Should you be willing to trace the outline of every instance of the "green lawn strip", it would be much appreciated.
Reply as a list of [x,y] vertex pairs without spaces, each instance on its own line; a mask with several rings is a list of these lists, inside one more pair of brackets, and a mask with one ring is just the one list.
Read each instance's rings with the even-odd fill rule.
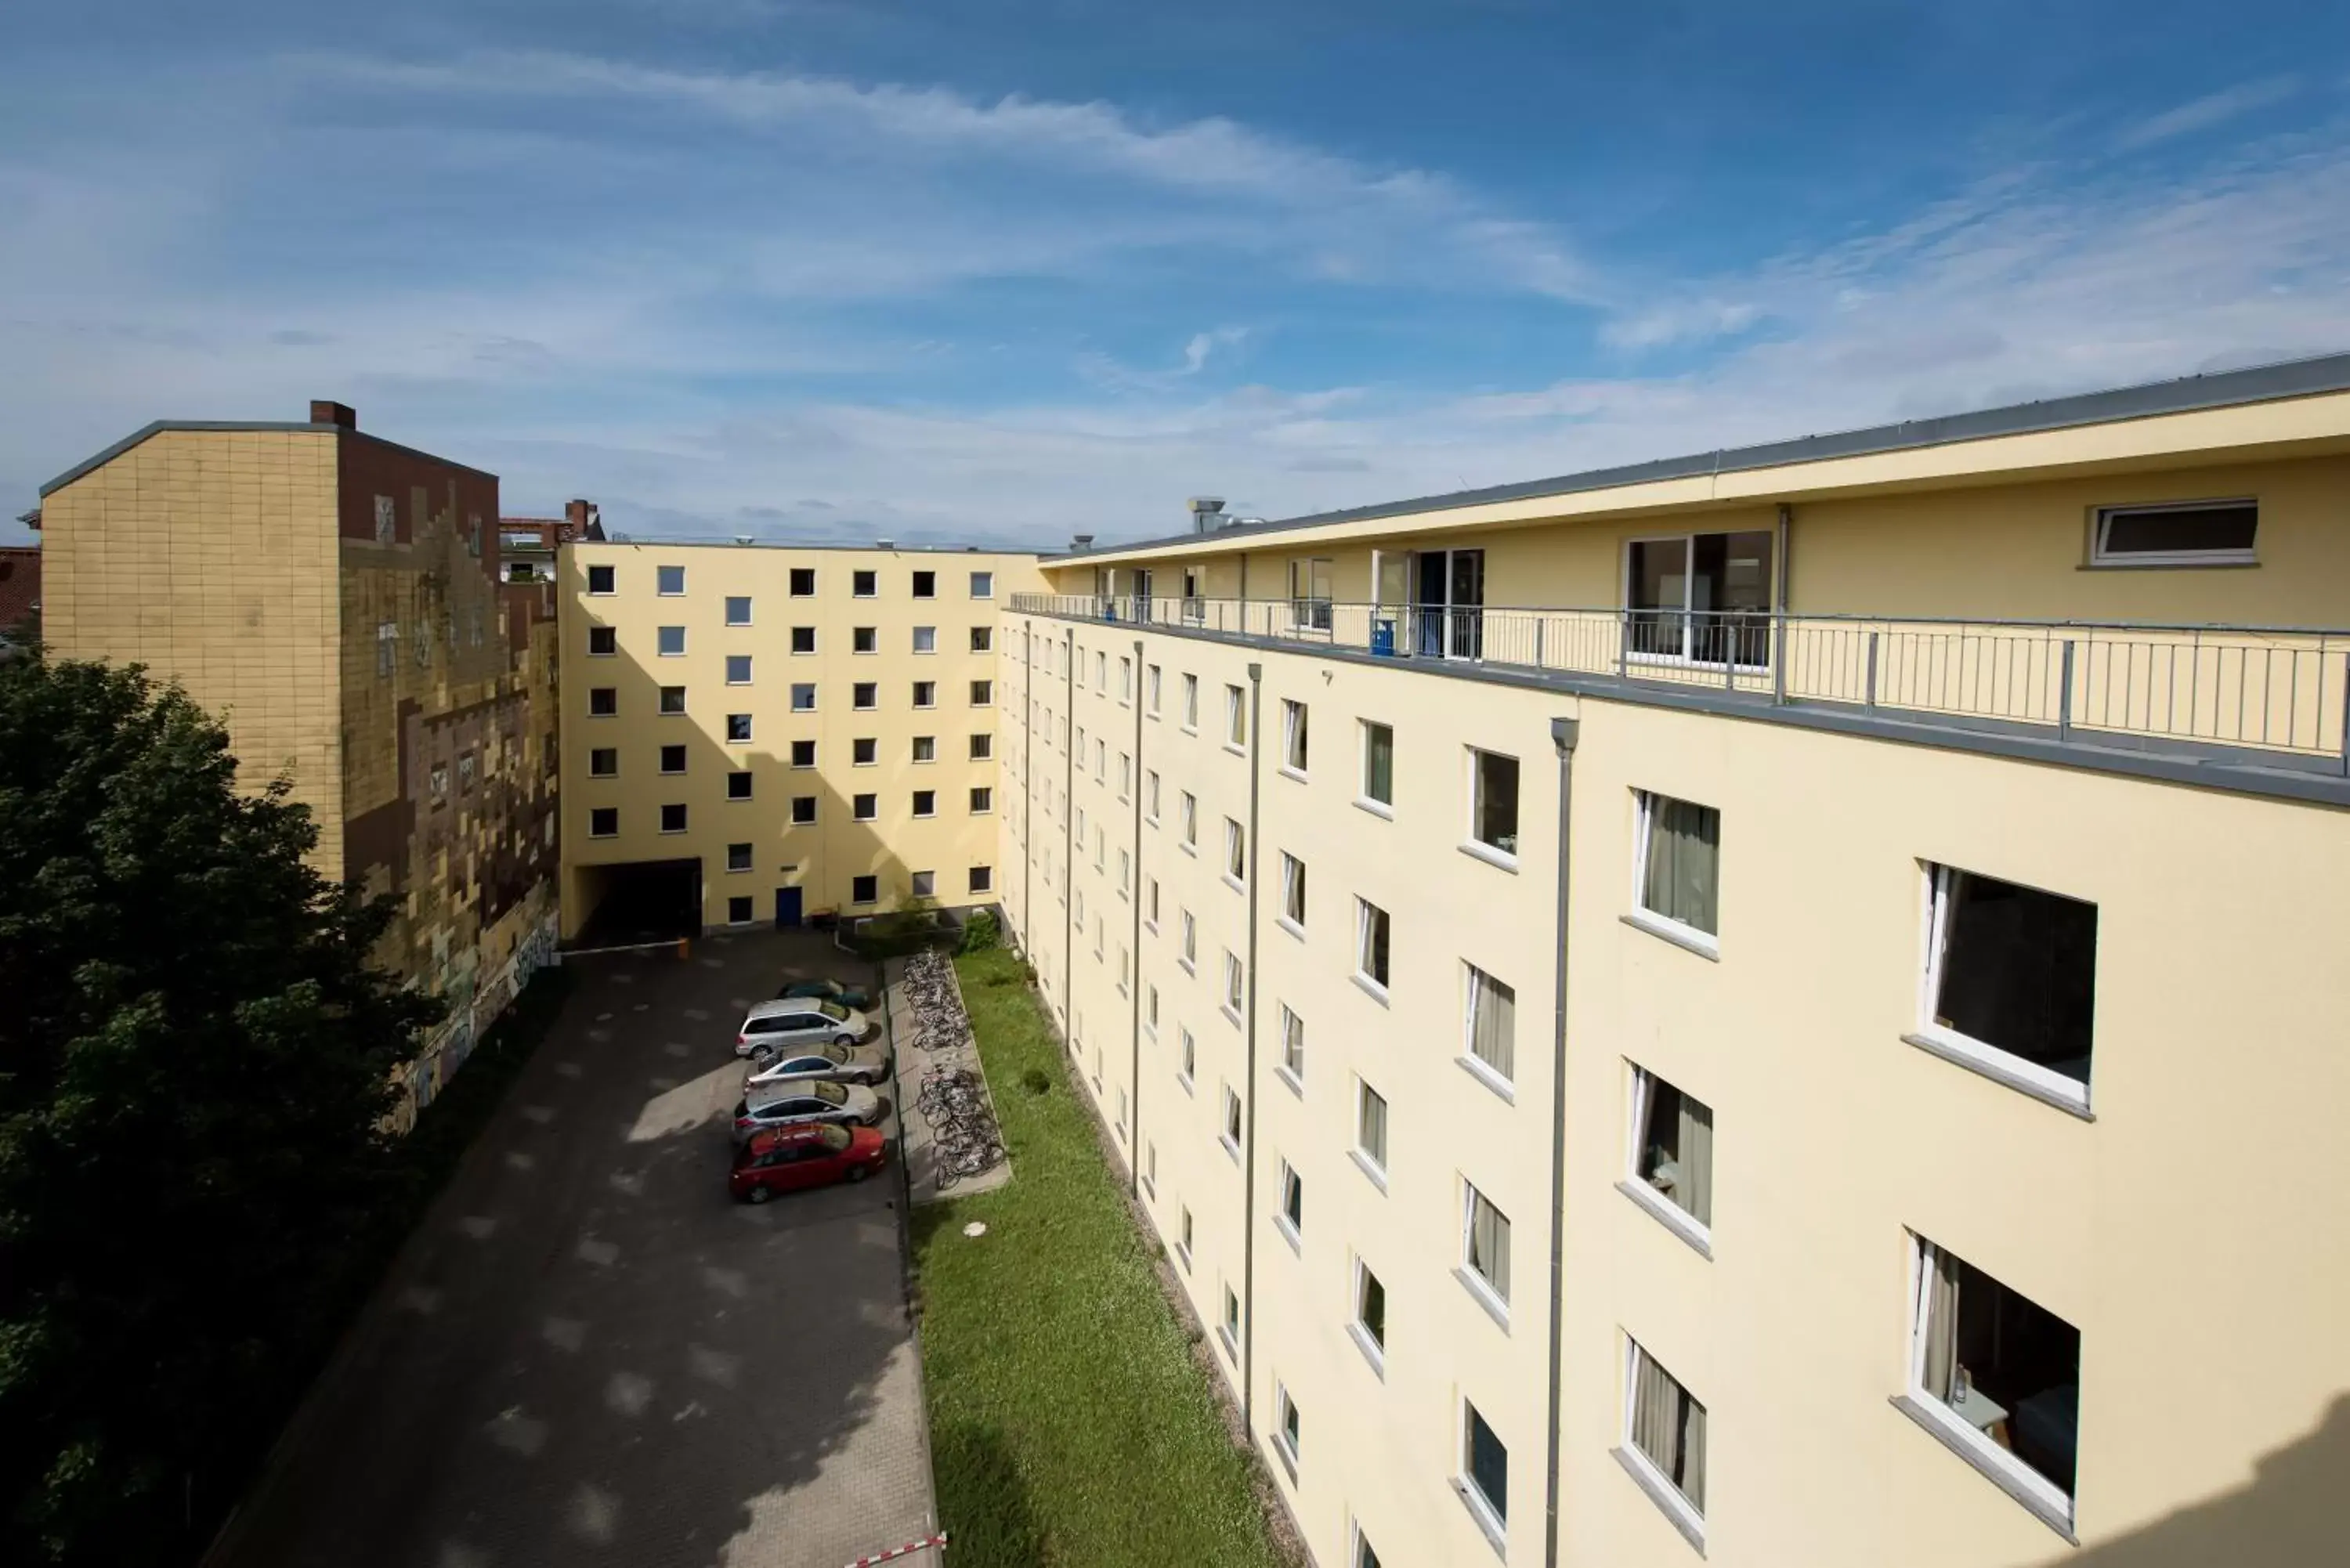
[[[1154,1276],[1154,1252],[1129,1220],[1119,1179],[1103,1160],[1091,1120],[1069,1086],[1060,1053],[1011,951],[995,949],[955,960],[1015,1174],[1003,1189],[917,1210],[912,1231],[923,1303],[921,1341],[941,1514],[958,1568],[1033,1568],[1035,1563],[1275,1567],[1243,1455],[1232,1445],[1184,1330]],[[1040,1095],[1023,1085],[1033,1069],[1049,1085]],[[989,1227],[977,1241],[962,1234],[973,1220]]]

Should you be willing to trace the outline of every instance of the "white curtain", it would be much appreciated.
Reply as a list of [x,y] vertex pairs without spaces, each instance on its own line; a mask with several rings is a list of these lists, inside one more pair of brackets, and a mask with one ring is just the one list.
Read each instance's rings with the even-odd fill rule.
[[1712,1127],[1710,1108],[1683,1094],[1679,1098],[1678,1137],[1679,1178],[1675,1195],[1681,1207],[1701,1224],[1711,1224],[1711,1180]]
[[1470,1195],[1471,1219],[1469,1242],[1469,1262],[1472,1271],[1482,1275],[1499,1297],[1507,1302],[1510,1289],[1510,1225],[1506,1216],[1471,1188]]
[[1650,910],[1710,934],[1716,932],[1719,812],[1661,795],[1651,795],[1643,902]]
[[1634,1347],[1632,1443],[1671,1481],[1701,1514],[1704,1503],[1706,1418],[1704,1408],[1640,1347]]
[[1513,1078],[1514,993],[1513,989],[1471,965],[1471,1044],[1472,1054],[1505,1079]]
[[1947,1403],[1951,1396],[1955,1368],[1960,1287],[1959,1266],[1955,1260],[1939,1249],[1921,1242],[1919,1326],[1922,1345],[1921,1379],[1924,1391]]

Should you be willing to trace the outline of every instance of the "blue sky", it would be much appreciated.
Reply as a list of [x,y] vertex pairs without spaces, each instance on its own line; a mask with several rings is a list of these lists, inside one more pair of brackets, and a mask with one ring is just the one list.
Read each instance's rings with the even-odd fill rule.
[[1156,8],[1076,0],[846,5],[828,0],[420,0],[392,7],[99,3],[20,10],[0,60],[0,501],[13,516],[53,474],[152,418],[297,418],[314,395],[354,403],[366,429],[501,472],[509,513],[593,496],[612,525],[642,533],[1059,543],[1167,532],[1201,490],[1274,516],[2350,347],[2350,6],[2282,4],[1550,5],[1533,0],[1209,0]]

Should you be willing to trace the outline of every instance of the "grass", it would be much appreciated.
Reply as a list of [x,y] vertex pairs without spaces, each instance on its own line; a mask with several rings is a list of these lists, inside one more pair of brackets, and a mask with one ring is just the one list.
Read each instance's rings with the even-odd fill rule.
[[[1062,1054],[1012,951],[997,948],[955,960],[1015,1173],[1004,1188],[916,1210],[912,1236],[924,1309],[920,1335],[941,1516],[957,1568],[1035,1568],[1039,1564],[1247,1568],[1279,1564],[1250,1483],[1250,1460],[1231,1442],[1188,1335],[1154,1275],[1155,1245],[1139,1234],[1124,1204],[1123,1181],[1103,1159],[1089,1115],[1070,1086]],[[989,1227],[979,1240],[962,1233],[973,1220]]]

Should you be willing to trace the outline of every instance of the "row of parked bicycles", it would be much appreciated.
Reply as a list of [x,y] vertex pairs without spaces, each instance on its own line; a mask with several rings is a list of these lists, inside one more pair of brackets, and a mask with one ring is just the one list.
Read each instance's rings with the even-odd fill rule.
[[912,1103],[931,1128],[936,1184],[941,1191],[994,1168],[1006,1158],[1000,1133],[976,1061],[974,1040],[951,964],[941,953],[927,950],[910,959],[901,982],[910,1014],[913,1040],[931,1060]]

